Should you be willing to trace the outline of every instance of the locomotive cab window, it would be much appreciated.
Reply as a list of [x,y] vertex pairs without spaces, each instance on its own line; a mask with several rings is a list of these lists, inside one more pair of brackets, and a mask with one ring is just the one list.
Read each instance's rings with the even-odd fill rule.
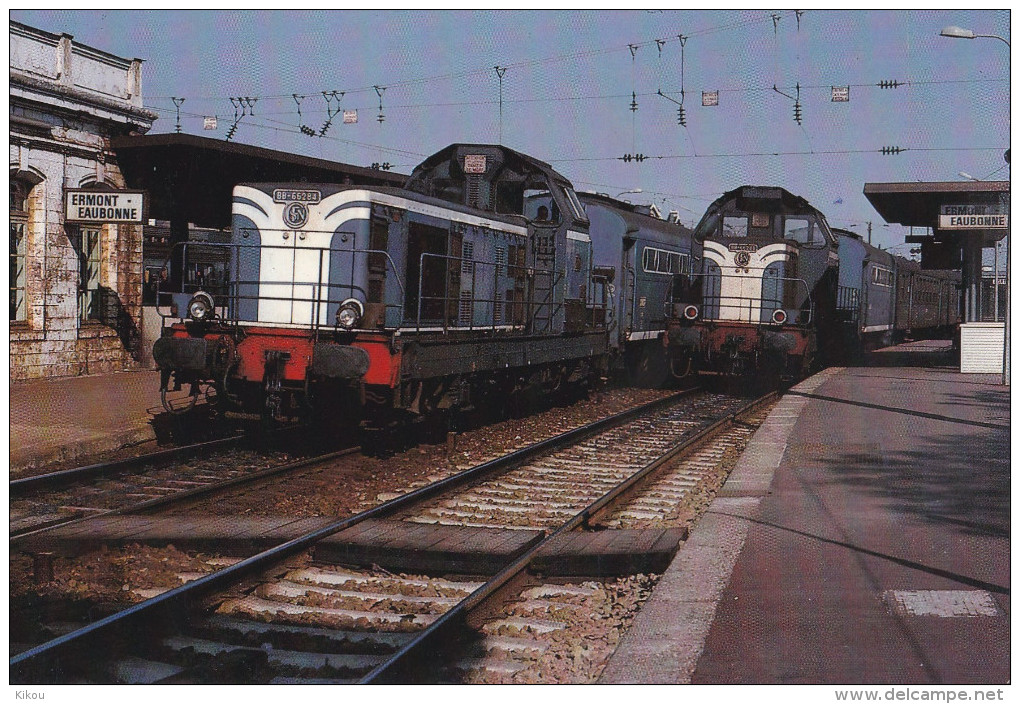
[[524,191],[524,216],[530,219],[558,223],[560,219],[560,212],[554,199],[547,188],[540,189],[529,189]]
[[805,218],[792,218],[788,217],[784,219],[784,239],[795,241],[802,244],[811,244],[816,243],[813,225],[811,221]]
[[727,237],[746,237],[748,232],[748,220],[747,216],[725,216],[723,220],[722,236]]
[[566,187],[564,190],[571,207],[574,213],[575,219],[582,222],[588,222],[588,218],[583,206],[572,188]]
[[719,223],[719,218],[717,214],[713,213],[704,218],[698,225],[694,234],[695,239],[702,242],[706,239],[710,239],[718,234],[717,231]]

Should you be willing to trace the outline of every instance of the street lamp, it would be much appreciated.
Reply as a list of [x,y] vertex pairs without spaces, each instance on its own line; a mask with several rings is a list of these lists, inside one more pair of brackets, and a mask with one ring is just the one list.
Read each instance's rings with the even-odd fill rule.
[[972,30],[966,29],[956,26],[947,26],[940,32],[940,36],[955,38],[969,39],[980,38],[991,38],[998,39],[1003,42],[1008,46],[1010,45],[1006,39],[997,35],[981,34],[977,34]]
[[617,200],[622,196],[628,194],[639,194],[643,193],[643,189],[638,188],[636,189],[626,190],[621,192],[616,195]]
[[[1009,268],[1009,243],[1010,235],[1007,230],[1006,239],[1006,307],[1004,325],[1004,350],[1001,383],[1007,386],[1010,382],[1010,368],[1009,364],[1010,346],[1010,302],[1009,297],[1010,291]],[[1010,48],[1010,42],[998,35],[982,34],[976,34],[974,31],[956,26],[947,26],[940,32],[940,36],[952,38],[972,39],[977,38],[988,38],[997,39]],[[1008,163],[1008,153],[1006,159]]]

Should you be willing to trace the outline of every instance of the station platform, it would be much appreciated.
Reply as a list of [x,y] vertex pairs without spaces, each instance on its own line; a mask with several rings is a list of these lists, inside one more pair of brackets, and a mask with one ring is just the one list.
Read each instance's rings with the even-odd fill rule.
[[12,382],[9,388],[10,436],[10,467],[12,479],[22,469],[59,461],[69,461],[156,439],[156,429],[152,421],[164,413],[160,399],[160,376],[158,371],[140,370],[107,374]]
[[[1010,398],[998,375],[961,374],[947,366],[898,366],[910,350],[900,346],[866,367],[829,369],[797,385],[784,396],[755,435],[733,473],[668,568],[611,659],[600,680],[605,683],[906,684],[1002,684],[1010,679]],[[915,352],[937,354],[937,346],[919,345]]]

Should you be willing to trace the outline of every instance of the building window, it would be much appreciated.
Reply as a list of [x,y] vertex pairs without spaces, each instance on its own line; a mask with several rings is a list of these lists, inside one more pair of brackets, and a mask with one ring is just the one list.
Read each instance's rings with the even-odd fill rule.
[[79,318],[82,322],[90,320],[96,320],[101,319],[99,290],[100,280],[99,274],[100,268],[101,232],[100,228],[84,227],[79,230],[80,243],[79,254],[80,261]]
[[21,180],[11,180],[10,186],[10,321],[27,321],[26,275],[27,253],[28,207],[28,198],[29,186]]

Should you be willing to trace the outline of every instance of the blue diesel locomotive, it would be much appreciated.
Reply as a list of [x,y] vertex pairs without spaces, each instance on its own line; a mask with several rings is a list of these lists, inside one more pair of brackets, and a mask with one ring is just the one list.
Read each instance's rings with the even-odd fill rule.
[[[403,189],[306,183],[241,184],[234,188],[232,234],[225,247],[226,280],[218,292],[177,293],[162,336],[152,348],[165,390],[190,385],[191,408],[203,394],[225,406],[283,420],[310,414],[357,415],[378,420],[447,412],[492,401],[512,401],[591,383],[605,375],[625,344],[657,339],[666,327],[663,313],[634,316],[627,311],[668,307],[668,281],[685,266],[678,257],[690,251],[691,239],[678,226],[659,227],[654,218],[629,214],[590,217],[570,182],[544,162],[499,145],[453,144],[416,166]],[[634,286],[634,261],[636,241],[657,242],[658,287]],[[629,283],[616,285],[616,266]],[[603,219],[614,222],[612,229],[602,230]]]
[[959,298],[956,272],[922,271],[917,264],[864,243],[855,233],[830,229],[824,215],[804,199],[778,187],[744,186],[725,193],[710,206],[695,230],[695,240],[705,249],[702,269],[693,276],[697,302],[685,306],[671,317],[667,341],[674,368],[719,375],[800,378],[818,364],[841,363],[858,355],[861,351],[896,341],[908,333],[914,335],[948,333],[957,320]]

